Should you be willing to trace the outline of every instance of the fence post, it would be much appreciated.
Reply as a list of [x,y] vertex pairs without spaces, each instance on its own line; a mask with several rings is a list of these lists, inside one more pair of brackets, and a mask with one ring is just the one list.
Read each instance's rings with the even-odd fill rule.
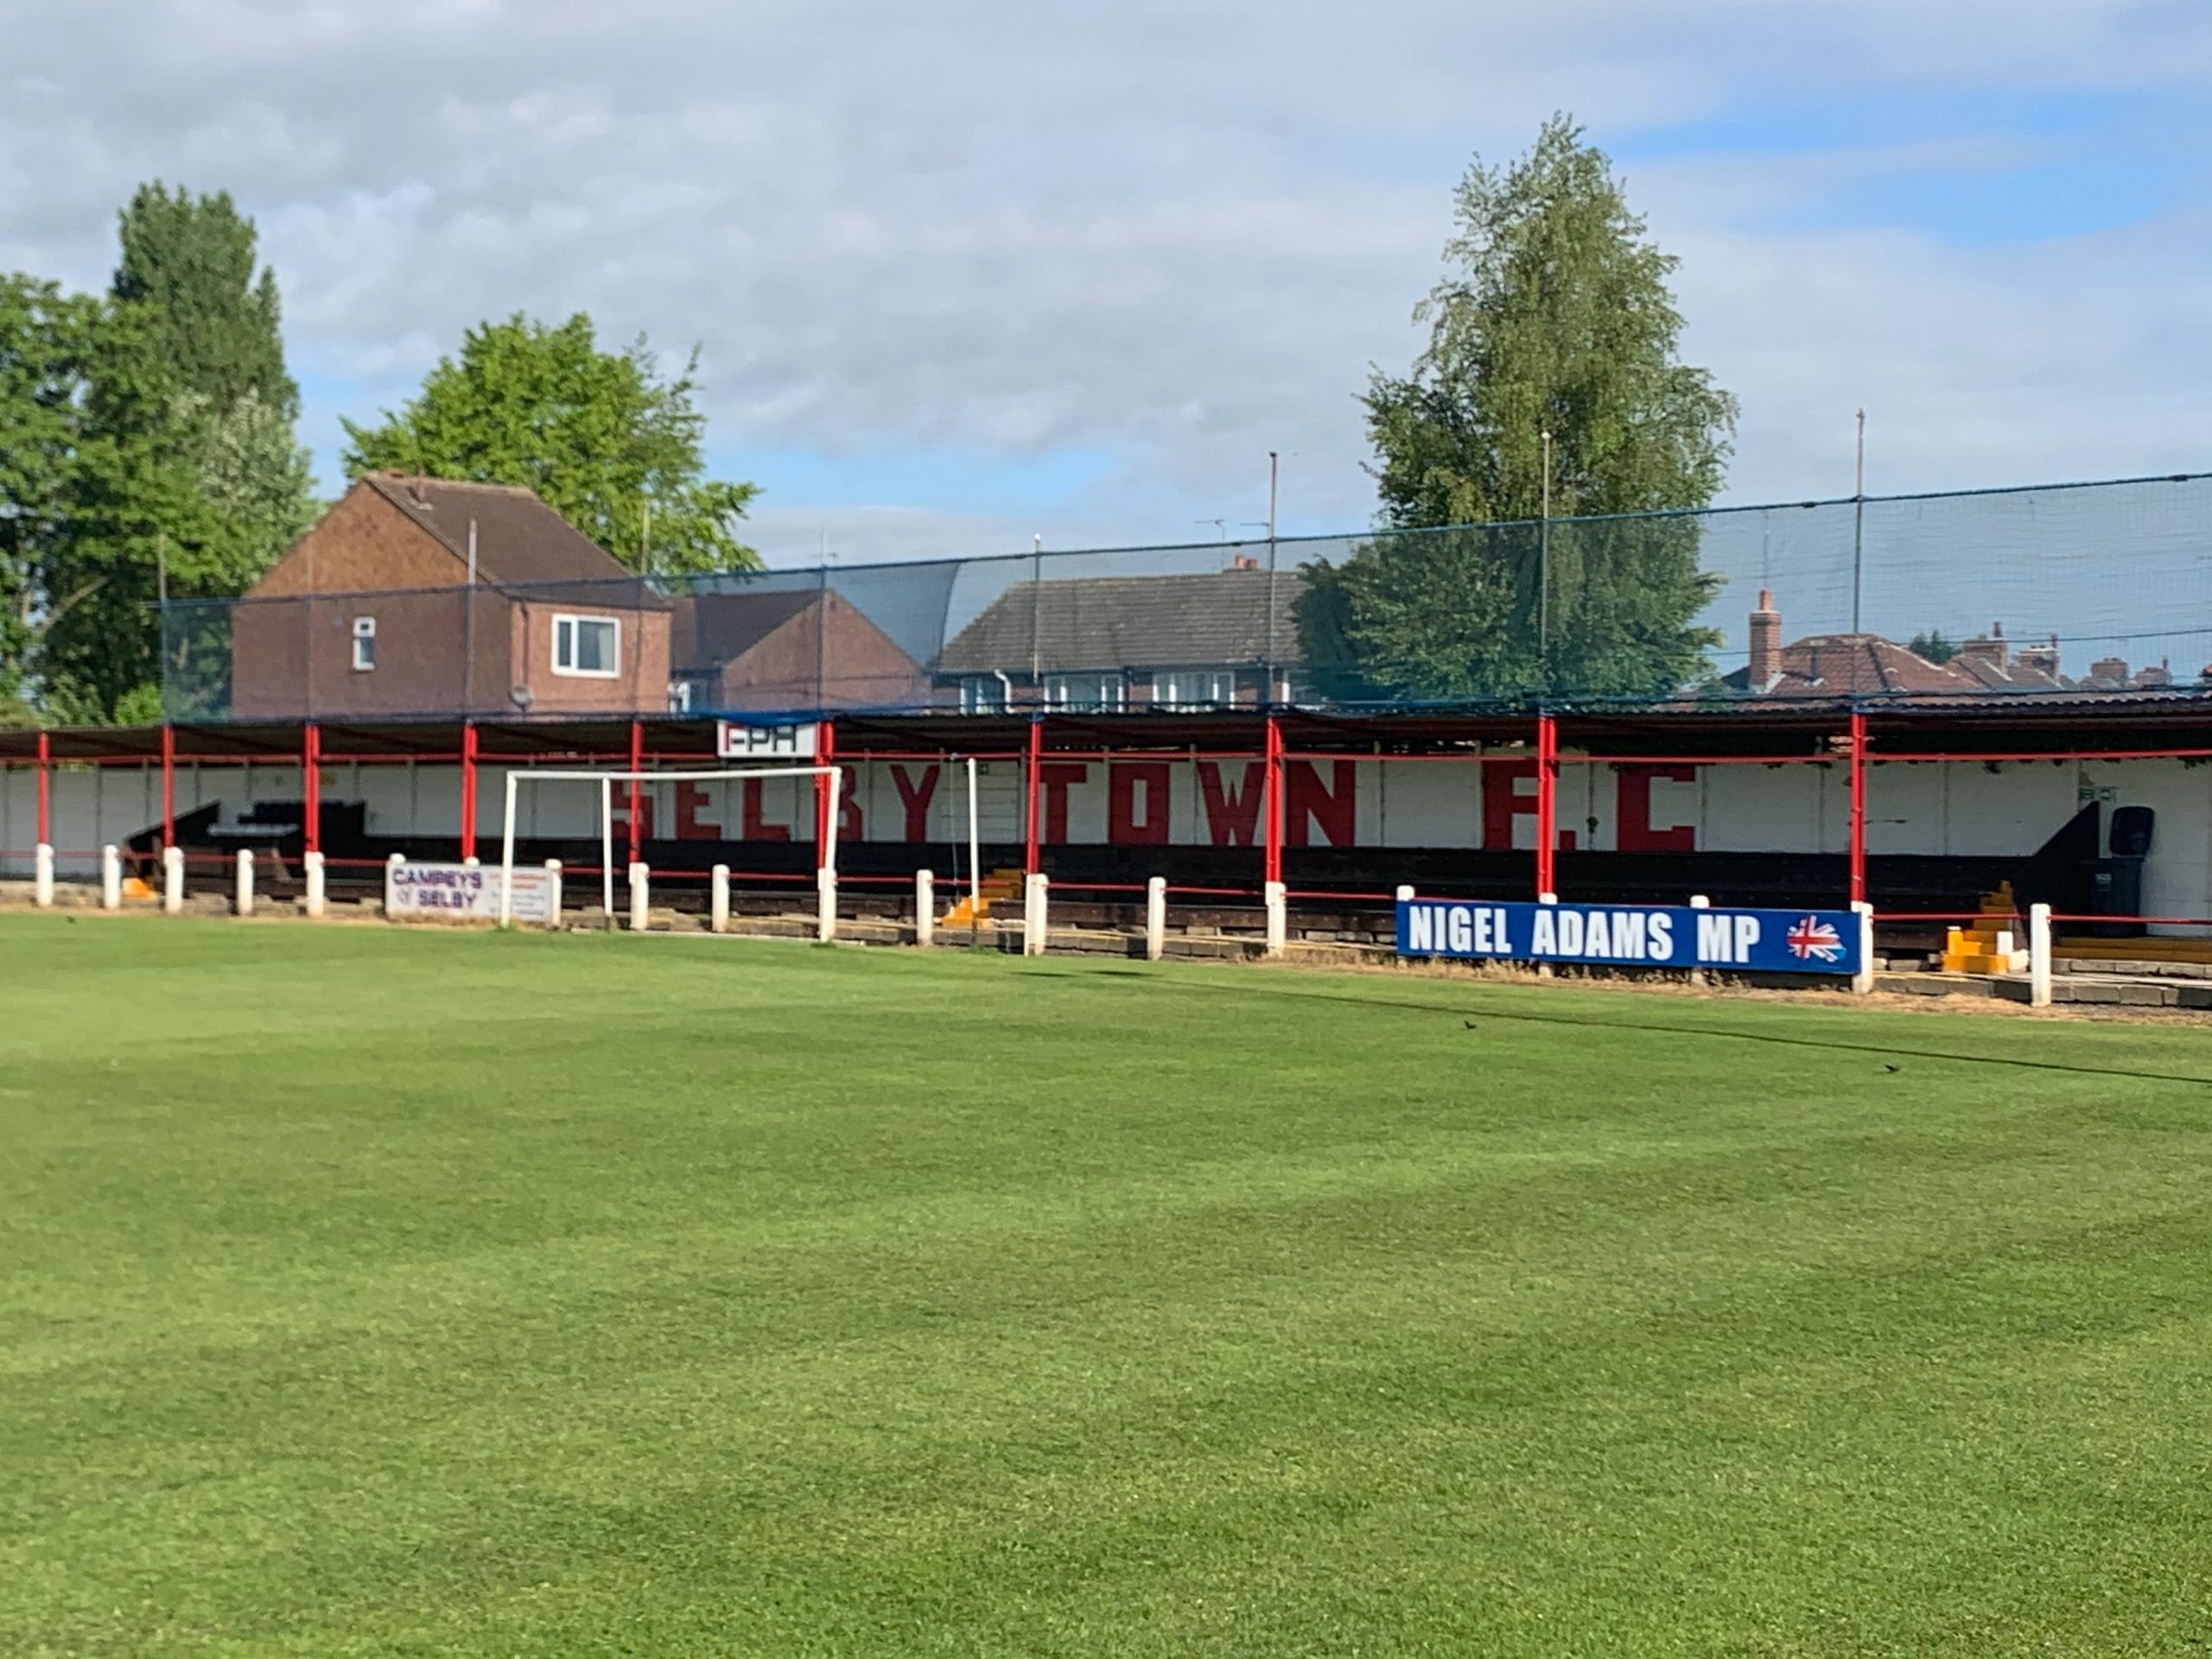
[[389,922],[394,916],[397,872],[408,863],[405,856],[398,852],[388,855],[386,862],[384,908],[385,918]]
[[239,849],[236,856],[235,895],[236,913],[242,918],[251,916],[254,905],[254,856],[251,849]]
[[312,919],[324,917],[326,906],[325,865],[323,855],[318,851],[308,851],[303,856],[305,880],[305,914]]
[[1287,953],[1287,886],[1280,880],[1270,880],[1264,884],[1264,903],[1266,936],[1265,954],[1271,958],[1280,958]]
[[[1549,979],[1554,976],[1552,964],[1547,962],[1538,963],[1535,969],[1536,976],[1541,979]],[[1559,902],[1555,893],[1545,891],[1539,893],[1537,903],[1554,906]]]
[[54,864],[55,855],[52,846],[41,841],[35,849],[34,898],[36,907],[51,908],[54,902],[55,880]]
[[1146,935],[1146,953],[1148,960],[1157,961],[1164,958],[1165,944],[1167,882],[1163,876],[1149,877],[1147,886]]
[[1854,994],[1864,995],[1871,993],[1874,988],[1873,949],[1873,906],[1862,899],[1853,903],[1851,907],[1857,916],[1859,927],[1859,969],[1853,977],[1852,988]]
[[557,859],[550,859],[544,864],[547,888],[548,926],[557,932],[562,927],[563,893],[563,861]]
[[2029,928],[2031,1007],[2049,1007],[2053,1001],[2053,970],[2051,929],[2051,908],[2047,903],[2035,903],[2030,906]]
[[1033,873],[1027,877],[1025,893],[1024,931],[1024,955],[1040,956],[1046,953],[1048,923],[1048,878],[1041,873]]
[[[1688,976],[1690,984],[1701,986],[1708,982],[1707,975],[1702,968],[1694,966]],[[1710,908],[1710,900],[1708,895],[1694,894],[1689,898],[1689,906],[1694,910],[1703,910]]]
[[166,913],[173,916],[182,913],[185,894],[185,860],[181,849],[173,844],[164,847],[162,853],[163,875],[163,907]]
[[934,912],[933,872],[925,868],[916,871],[914,944],[925,947],[933,944],[935,920]]
[[730,916],[730,867],[725,863],[718,863],[712,867],[710,876],[710,931],[718,934],[728,933]]
[[819,943],[833,943],[836,936],[837,915],[837,891],[836,874],[833,867],[817,868],[816,874],[817,893],[817,938]]
[[106,844],[101,849],[99,858],[101,908],[111,911],[120,909],[122,899],[122,870],[119,849],[115,844]]
[[633,861],[628,866],[630,899],[630,927],[632,931],[643,932],[650,930],[650,868],[645,862]]

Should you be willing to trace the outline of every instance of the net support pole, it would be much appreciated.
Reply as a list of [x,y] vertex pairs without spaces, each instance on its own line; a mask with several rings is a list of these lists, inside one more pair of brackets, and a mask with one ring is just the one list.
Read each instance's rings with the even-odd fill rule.
[[2046,903],[2033,903],[2029,909],[2029,931],[2031,1007],[2049,1007],[2053,1001],[2053,973],[2051,923],[2051,906]]
[[1854,907],[1866,901],[1866,765],[1867,734],[1866,715],[1855,708],[1850,717],[1848,741],[1849,800],[1848,833],[1849,900]]
[[1147,960],[1159,961],[1165,956],[1167,880],[1162,876],[1152,876],[1147,882],[1146,927],[1146,953]]
[[474,721],[464,721],[461,736],[461,773],[460,853],[463,861],[475,855],[478,813],[478,734]]
[[1040,871],[1039,831],[1042,747],[1042,716],[1034,715],[1029,723],[1025,764],[1025,876],[1035,877]]
[[1263,754],[1263,886],[1269,890],[1282,885],[1282,848],[1286,815],[1283,794],[1284,777],[1283,746],[1279,718],[1269,713],[1265,721]]
[[934,943],[934,878],[932,870],[923,868],[917,870],[915,876],[915,907],[914,943],[918,947],[929,947]]
[[162,821],[162,845],[165,849],[175,845],[175,752],[174,727],[165,721],[161,729]]
[[632,865],[641,861],[643,844],[642,802],[644,758],[643,728],[640,720],[632,719],[629,728],[629,777],[627,795],[628,831],[628,860]]
[[173,916],[182,913],[185,896],[185,861],[181,849],[172,843],[164,847],[162,856],[163,870],[163,907],[165,913]]
[[724,862],[712,866],[710,875],[710,905],[709,921],[710,931],[717,935],[728,932],[730,914],[730,867]]
[[1535,884],[1539,902],[1550,902],[1555,900],[1556,790],[1558,772],[1555,718],[1548,713],[1539,713],[1536,726],[1536,836]]
[[119,848],[112,843],[102,846],[99,855],[101,908],[111,911],[119,910],[122,901],[122,863]]
[[[320,725],[310,721],[304,725],[302,734],[302,779],[304,855],[319,865],[321,851],[320,831],[321,749]],[[473,843],[467,850],[474,852]],[[319,909],[309,913],[320,914]]]
[[[817,871],[834,865],[833,849],[839,811],[831,790],[831,774],[824,773],[815,778],[815,840]],[[834,765],[836,743],[834,722],[825,719],[817,724],[816,763],[824,766]]]

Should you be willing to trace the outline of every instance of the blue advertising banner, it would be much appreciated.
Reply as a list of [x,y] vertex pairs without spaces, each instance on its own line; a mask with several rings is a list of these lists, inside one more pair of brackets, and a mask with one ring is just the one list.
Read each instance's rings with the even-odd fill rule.
[[1861,969],[1860,918],[1853,912],[1510,903],[1414,899],[1397,902],[1396,948],[1399,956],[1846,976]]

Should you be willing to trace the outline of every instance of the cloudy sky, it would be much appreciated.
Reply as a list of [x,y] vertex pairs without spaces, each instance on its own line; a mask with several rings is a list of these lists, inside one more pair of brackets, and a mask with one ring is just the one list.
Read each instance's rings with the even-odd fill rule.
[[1436,276],[1452,184],[1471,155],[1509,156],[1552,109],[1570,109],[1617,159],[1660,242],[1680,255],[1688,350],[1744,401],[1732,501],[1848,493],[1854,408],[1870,410],[1870,489],[1904,491],[2196,469],[2212,463],[2212,6],[2182,0],[1598,0],[1042,5],[763,0],[0,0],[0,264],[92,286],[107,276],[117,207],[147,177],[232,191],[257,220],[286,297],[289,347],[326,482],[334,476],[340,419],[399,402],[471,321],[520,308],[547,318],[588,309],[608,336],[699,346],[717,469],[766,486],[753,537],[777,563],[913,555],[1205,538],[1265,516],[1268,451],[1282,451],[1287,530],[1355,529],[1373,510],[1355,397],[1371,362],[1402,368],[1415,346],[1408,309]]

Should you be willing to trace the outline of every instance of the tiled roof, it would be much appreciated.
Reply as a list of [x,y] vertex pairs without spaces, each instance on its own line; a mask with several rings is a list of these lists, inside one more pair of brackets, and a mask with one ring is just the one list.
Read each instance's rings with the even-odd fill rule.
[[1034,658],[1042,671],[1217,666],[1300,660],[1293,607],[1305,585],[1294,571],[1236,570],[1198,575],[1075,578],[1020,582],[1004,593],[947,644],[938,666],[948,674],[1027,673]]
[[465,573],[472,521],[477,531],[477,571],[480,581],[502,586],[617,581],[629,577],[628,570],[532,492],[520,487],[372,473],[359,480],[427,530],[461,561]]

